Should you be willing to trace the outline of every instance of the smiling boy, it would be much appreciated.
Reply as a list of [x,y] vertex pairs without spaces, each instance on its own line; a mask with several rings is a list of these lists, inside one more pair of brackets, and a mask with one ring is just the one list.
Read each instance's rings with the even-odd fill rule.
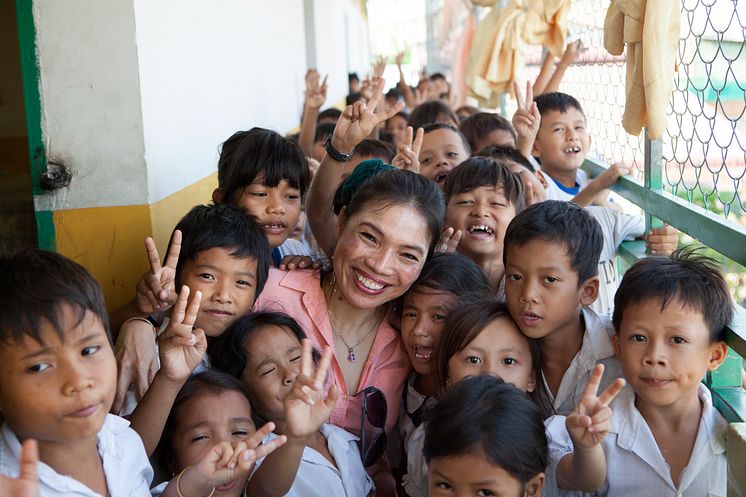
[[32,439],[38,442],[39,454],[38,475],[40,496],[150,496],[149,485],[153,475],[141,440],[124,419],[108,414],[113,401],[117,376],[117,369],[109,335],[107,314],[100,286],[83,267],[59,255],[39,250],[23,250],[0,256],[0,287],[10,290],[0,302],[0,409],[5,419],[0,435],[0,474],[16,477],[22,459],[21,444]]

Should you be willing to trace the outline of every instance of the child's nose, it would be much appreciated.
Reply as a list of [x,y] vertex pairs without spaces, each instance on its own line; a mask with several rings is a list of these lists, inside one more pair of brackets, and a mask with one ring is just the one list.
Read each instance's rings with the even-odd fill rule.
[[88,372],[87,368],[85,368],[80,364],[72,363],[63,366],[60,373],[64,379],[64,393],[67,395],[76,395],[92,387],[93,385],[93,378]]
[[225,304],[232,302],[231,285],[229,282],[218,282],[212,297],[214,301]]

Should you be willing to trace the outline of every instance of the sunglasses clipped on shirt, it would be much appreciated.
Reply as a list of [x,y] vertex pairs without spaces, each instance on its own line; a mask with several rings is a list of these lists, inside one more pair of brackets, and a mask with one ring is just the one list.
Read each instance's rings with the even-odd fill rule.
[[[387,417],[387,405],[385,396],[381,390],[370,385],[355,396],[362,396],[361,446],[361,455],[364,466],[368,467],[372,465],[382,456],[385,451],[387,442],[387,438],[385,430],[385,425]],[[371,437],[366,434],[366,421],[373,427],[380,431]]]

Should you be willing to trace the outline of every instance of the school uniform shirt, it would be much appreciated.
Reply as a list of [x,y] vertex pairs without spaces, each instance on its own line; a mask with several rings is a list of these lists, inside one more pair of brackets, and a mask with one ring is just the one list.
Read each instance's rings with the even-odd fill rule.
[[[696,497],[703,496],[726,497],[728,472],[725,448],[725,436],[728,424],[713,406],[710,393],[704,385],[700,384],[698,393],[702,406],[702,413],[694,445],[690,459],[680,476],[681,481],[678,487],[673,483],[669,468],[647,423],[635,406],[635,393],[628,385],[610,405],[612,411],[611,430],[602,443],[606,459],[607,473],[606,481],[595,495],[602,497],[632,496],[641,497]],[[565,428],[564,417],[559,416],[551,424],[551,434],[549,438],[550,467],[555,467],[561,458],[572,450],[572,443]],[[556,490],[556,476],[553,484]],[[569,495],[560,492],[555,495]]]
[[[286,497],[366,497],[375,489],[373,481],[366,473],[357,444],[358,437],[338,427],[324,423],[319,430],[327,441],[329,451],[336,462],[336,466],[317,451],[309,447],[304,448],[296,476],[292,486]],[[266,443],[278,437],[275,433],[271,433],[262,440]],[[260,467],[264,460],[264,457],[256,462],[253,473]]]
[[422,453],[424,442],[424,425],[422,418],[424,411],[435,403],[435,398],[423,395],[414,388],[414,382],[419,374],[413,371],[408,378],[404,394],[399,421],[399,429],[403,442],[404,453],[406,457],[406,472],[402,479],[402,485],[409,497],[427,497],[428,489],[427,483],[428,467]]
[[[409,358],[403,347],[400,333],[390,325],[386,315],[381,322],[375,334],[374,340],[362,371],[357,389],[348,388],[338,361],[348,359],[333,357],[330,372],[333,381],[339,393],[336,405],[330,417],[330,423],[356,435],[360,435],[362,416],[362,397],[354,396],[368,386],[374,386],[381,390],[387,400],[387,416],[385,431],[390,433],[395,427],[398,419],[403,388],[411,366]],[[267,310],[284,312],[295,319],[317,348],[328,346],[334,350],[335,337],[329,318],[326,299],[320,284],[320,272],[316,270],[304,270],[282,271],[271,267],[266,285],[255,305],[254,310]]]
[[611,337],[614,332],[609,317],[605,315],[599,315],[586,306],[581,309],[585,330],[581,348],[562,377],[556,396],[552,395],[546,383],[546,379],[542,376],[547,392],[556,414],[567,415],[574,409],[580,399],[591,374],[597,364],[603,364],[605,368],[599,388],[599,393],[609,386],[614,380],[623,376],[621,366],[615,355]]
[[601,225],[603,236],[603,248],[600,256],[598,268],[600,281],[598,298],[590,307],[598,314],[611,314],[613,311],[614,297],[620,281],[619,270],[617,260],[618,248],[624,240],[633,240],[645,234],[645,222],[642,216],[629,215],[607,207],[597,206],[587,206],[587,210]]
[[546,180],[547,186],[546,192],[548,200],[558,200],[569,201],[591,182],[586,172],[579,168],[576,173],[576,181],[574,187],[567,187],[556,180],[543,170],[542,173]]
[[271,254],[274,266],[277,267],[285,256],[292,255],[310,256],[312,255],[310,247],[299,240],[289,238],[279,246],[272,250]]
[[[149,487],[153,477],[153,471],[151,467],[142,442],[138,434],[130,428],[128,420],[109,414],[97,436],[98,449],[102,462],[110,497],[143,497],[151,495]],[[100,497],[100,495],[75,479],[58,473],[48,465],[40,461],[37,466],[40,487],[39,497]],[[6,422],[0,431],[0,473],[17,479],[19,472],[20,442]]]

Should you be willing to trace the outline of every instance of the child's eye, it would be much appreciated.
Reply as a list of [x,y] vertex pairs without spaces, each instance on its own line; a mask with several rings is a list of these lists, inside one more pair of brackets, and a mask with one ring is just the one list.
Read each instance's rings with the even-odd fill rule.
[[458,153],[454,152],[449,152],[447,155],[447,156],[452,158],[454,157],[458,157]]
[[469,205],[473,204],[473,200],[467,199],[463,199],[465,200],[460,200],[456,202],[456,205]]
[[38,364],[34,364],[28,368],[28,371],[35,373],[44,371],[50,368],[51,366],[50,364],[46,363],[36,363]]
[[683,337],[679,336],[675,336],[671,338],[671,341],[675,344],[682,344],[687,343],[687,340]]
[[290,359],[290,361],[291,363],[299,361],[301,358],[300,354],[299,356],[295,356]]
[[232,432],[233,437],[234,436],[240,437],[244,437],[248,436],[248,431],[244,430],[236,430]]
[[637,342],[644,342],[646,341],[646,337],[643,335],[637,334],[635,334],[630,336],[630,341]]
[[86,356],[94,354],[101,349],[101,346],[97,345],[93,346],[89,346],[84,348],[81,352],[82,356]]
[[477,495],[480,497],[484,497],[495,496],[496,494],[492,491],[488,489],[481,489],[477,491]]
[[287,197],[290,200],[298,200],[300,197],[300,195],[296,194],[288,194]]
[[446,482],[437,482],[436,485],[439,488],[445,490],[449,490],[449,491],[453,489],[452,485]]
[[553,131],[555,132],[559,132],[564,131],[564,128],[560,127],[555,127]]
[[508,274],[507,277],[508,281],[519,281],[523,278],[518,274]]
[[434,314],[432,318],[435,320],[443,320],[447,319],[447,315],[443,314]]
[[467,362],[474,365],[481,364],[481,358],[477,356],[468,356],[466,359]]
[[417,313],[414,311],[404,311],[402,317],[405,318],[415,318],[417,317]]
[[253,192],[249,192],[250,195],[256,197],[266,197],[268,193],[264,192],[255,191]]
[[545,281],[548,283],[556,283],[558,280],[558,278],[551,276],[549,276],[545,278]]
[[421,165],[425,165],[430,163],[431,159],[429,156],[421,161]]
[[583,130],[586,128],[583,126],[576,126],[575,129],[578,130]]
[[192,437],[191,442],[198,442],[203,440],[207,440],[210,438],[205,434],[199,434]]
[[199,275],[199,277],[208,280],[213,280],[215,279],[214,276],[208,273],[203,273]]
[[265,370],[260,372],[260,376],[266,376],[275,371],[276,368],[273,367],[273,368]]
[[238,280],[237,283],[238,285],[251,287],[253,286],[250,282],[243,280]]
[[519,362],[515,359],[511,357],[507,357],[502,360],[502,361],[504,365],[511,366],[519,364],[517,363]]
[[502,202],[497,202],[497,201],[492,203],[493,206],[504,207],[506,206],[506,204]]

